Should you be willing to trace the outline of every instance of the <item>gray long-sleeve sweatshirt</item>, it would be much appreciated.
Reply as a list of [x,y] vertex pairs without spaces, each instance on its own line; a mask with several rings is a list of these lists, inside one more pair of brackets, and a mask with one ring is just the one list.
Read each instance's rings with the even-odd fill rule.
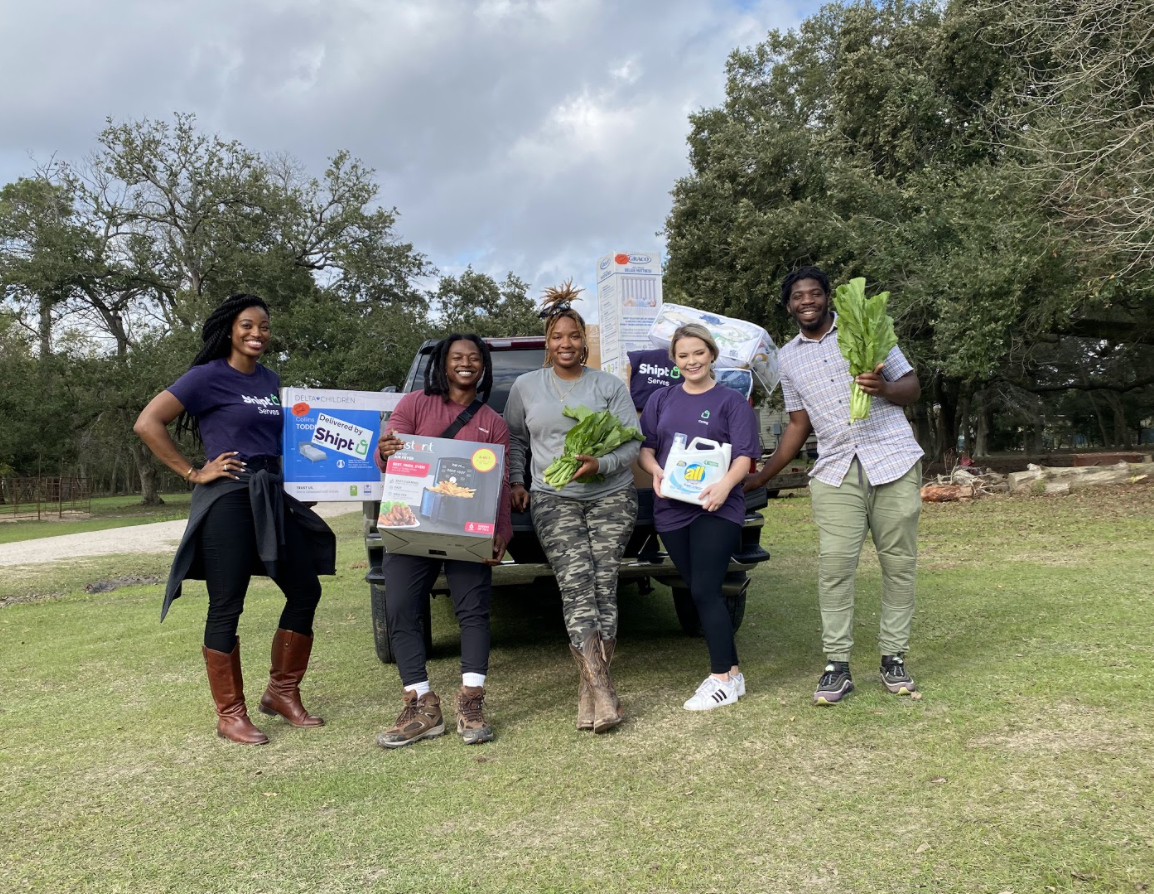
[[638,417],[627,388],[617,377],[599,370],[587,368],[578,382],[559,378],[550,367],[524,374],[513,383],[503,416],[510,431],[510,484],[526,483],[526,454],[531,451],[531,478],[533,490],[585,501],[597,499],[631,486],[633,482],[632,465],[639,453],[640,441],[630,441],[599,459],[599,471],[607,477],[604,482],[587,484],[569,483],[560,492],[544,482],[544,471],[552,461],[563,454],[565,436],[578,421],[562,414],[564,406],[584,406],[595,411],[610,409],[624,425],[637,427]]

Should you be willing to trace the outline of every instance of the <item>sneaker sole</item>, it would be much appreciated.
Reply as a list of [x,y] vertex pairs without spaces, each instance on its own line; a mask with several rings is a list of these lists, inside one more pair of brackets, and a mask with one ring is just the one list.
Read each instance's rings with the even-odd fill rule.
[[738,699],[736,696],[733,700],[699,706],[689,706],[688,704],[682,705],[685,710],[693,712],[703,712],[730,705],[738,704]]
[[904,683],[891,684],[882,678],[883,685],[891,693],[897,695],[910,695],[916,691],[916,687],[912,682],[908,684]]
[[489,730],[465,732],[458,730],[464,745],[472,745],[486,743],[491,741],[495,738],[493,732]]
[[410,739],[394,742],[390,742],[383,739],[380,735],[377,740],[377,744],[381,747],[389,749],[393,749],[408,746],[424,739],[431,739],[436,738],[444,734],[445,730],[445,726],[443,722],[440,725],[433,727],[421,734]]
[[831,706],[838,703],[855,690],[851,682],[847,687],[837,692],[821,693],[815,693],[813,703],[816,706]]

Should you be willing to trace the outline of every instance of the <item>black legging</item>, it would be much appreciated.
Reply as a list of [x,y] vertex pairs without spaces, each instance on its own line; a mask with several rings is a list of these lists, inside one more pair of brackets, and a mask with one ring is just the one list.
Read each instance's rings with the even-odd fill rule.
[[[232,651],[252,571],[259,561],[253,517],[248,489],[238,489],[222,495],[210,507],[199,532],[209,603],[203,645],[212,650],[228,653]],[[287,515],[284,525],[285,547],[278,560],[278,573],[274,580],[287,598],[279,623],[281,628],[308,636],[312,636],[312,624],[321,594],[321,587],[306,540],[291,515]]]
[[677,570],[688,585],[699,616],[710,657],[711,673],[726,674],[738,661],[732,621],[723,599],[722,588],[729,561],[740,544],[741,525],[710,514],[702,514],[686,526],[660,535]]
[[385,554],[382,567],[386,583],[386,613],[391,643],[403,686],[408,687],[428,680],[425,649],[420,620],[423,608],[443,563],[461,633],[461,673],[487,673],[490,645],[491,566],[480,563],[396,554]]

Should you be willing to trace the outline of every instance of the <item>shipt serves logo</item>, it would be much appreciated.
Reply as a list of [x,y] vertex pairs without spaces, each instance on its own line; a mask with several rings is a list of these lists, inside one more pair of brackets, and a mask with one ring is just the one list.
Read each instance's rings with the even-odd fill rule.
[[362,460],[368,456],[372,431],[358,426],[350,422],[326,415],[322,412],[318,412],[316,425],[313,434],[312,443]]

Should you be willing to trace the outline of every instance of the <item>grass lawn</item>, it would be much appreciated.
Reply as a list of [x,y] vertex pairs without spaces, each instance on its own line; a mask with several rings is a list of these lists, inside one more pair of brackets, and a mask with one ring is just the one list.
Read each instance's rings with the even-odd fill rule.
[[36,539],[60,535],[103,530],[141,524],[187,518],[189,510],[191,492],[162,495],[164,506],[141,506],[139,495],[92,498],[90,518],[83,519],[46,517],[42,520],[28,519],[8,521],[4,505],[0,507],[0,544]]
[[[814,581],[815,531],[804,495],[771,503],[764,541],[775,557],[756,574],[738,643],[749,692],[739,705],[697,715],[680,708],[707,671],[704,643],[681,635],[667,590],[623,594],[621,640],[613,671],[629,715],[625,724],[603,737],[574,731],[576,672],[566,650],[556,601],[527,592],[495,603],[488,711],[497,742],[466,749],[453,734],[391,753],[374,746],[401,704],[398,677],[374,657],[356,515],[333,520],[341,541],[338,578],[326,584],[304,702],[329,724],[306,732],[254,713],[272,744],[250,749],[218,740],[199,649],[205,604],[202,585],[192,583],[161,627],[159,584],[87,595],[86,582],[131,574],[163,576],[167,558],[143,556],[72,564],[0,578],[0,670],[0,891],[185,892],[1016,892],[1135,892],[1154,890],[1154,596],[1154,487],[1136,485],[1056,497],[1004,498],[924,507],[919,607],[909,662],[924,694],[920,701],[889,696],[875,678],[878,568],[868,546],[859,580],[856,694],[843,705],[819,710],[808,703],[822,665]],[[250,707],[259,699],[281,597],[262,580],[253,586],[241,630]],[[434,601],[433,687],[448,698],[459,683],[455,624],[446,599]]]

